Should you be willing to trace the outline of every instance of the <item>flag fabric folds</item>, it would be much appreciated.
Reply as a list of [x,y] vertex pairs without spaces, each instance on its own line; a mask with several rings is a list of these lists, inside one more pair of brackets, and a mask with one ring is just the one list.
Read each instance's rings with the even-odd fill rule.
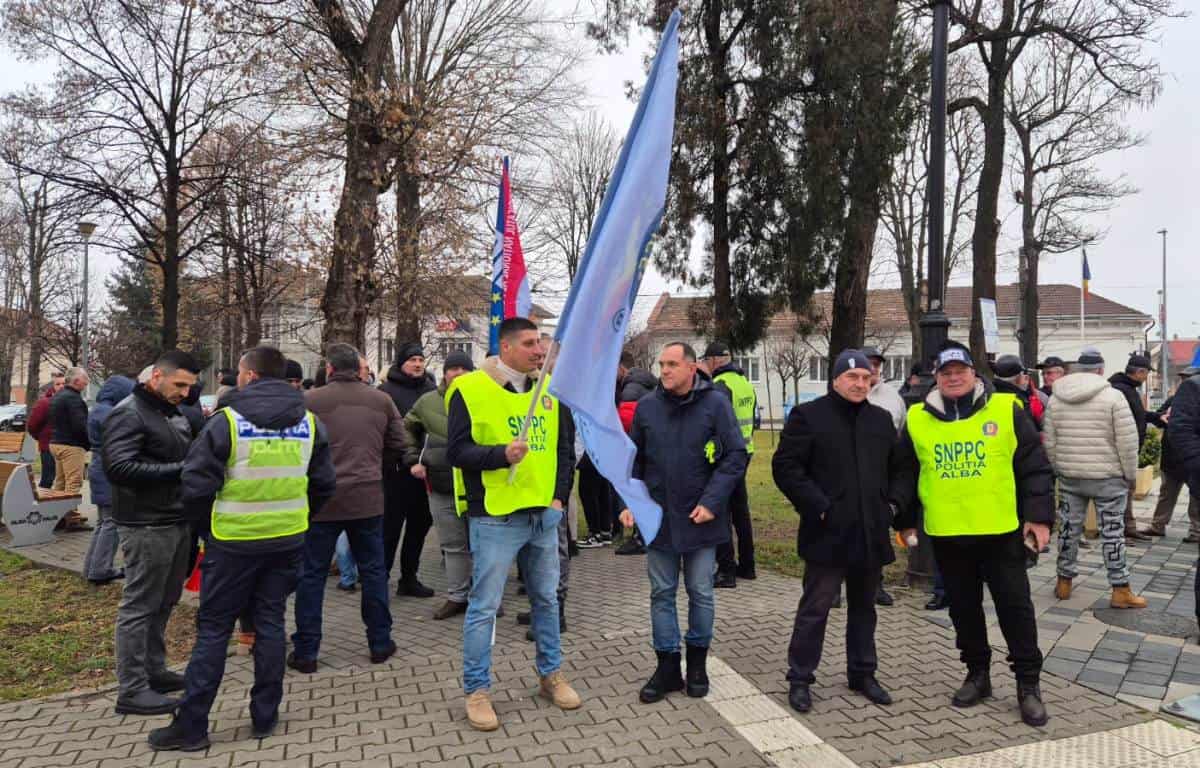
[[678,32],[680,13],[677,9],[668,20],[632,123],[625,140],[555,334],[560,348],[549,391],[570,407],[591,461],[615,488],[633,514],[645,543],[653,542],[661,524],[662,510],[650,497],[644,483],[631,477],[636,450],[620,424],[614,400],[616,372],[630,314],[646,264],[646,246],[661,223],[665,204],[673,136],[679,53]]
[[496,355],[499,350],[499,325],[503,320],[513,317],[528,317],[532,305],[529,285],[512,198],[509,171],[509,158],[505,156],[500,180],[496,229],[492,260],[493,272],[490,301],[491,307],[489,321],[489,355]]
[[1089,287],[1091,276],[1089,264],[1087,257],[1086,251],[1083,251],[1082,266],[1081,287],[1083,295],[1085,298],[1090,295]]

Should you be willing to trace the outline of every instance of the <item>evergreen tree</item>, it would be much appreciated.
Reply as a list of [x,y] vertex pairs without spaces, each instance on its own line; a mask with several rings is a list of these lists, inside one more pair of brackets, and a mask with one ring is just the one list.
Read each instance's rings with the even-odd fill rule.
[[153,361],[161,349],[162,330],[155,287],[147,272],[146,263],[141,259],[123,256],[119,267],[109,278],[106,284],[110,293],[110,302],[107,315],[100,324],[95,338],[96,358],[104,376],[116,374],[136,376],[140,370]]

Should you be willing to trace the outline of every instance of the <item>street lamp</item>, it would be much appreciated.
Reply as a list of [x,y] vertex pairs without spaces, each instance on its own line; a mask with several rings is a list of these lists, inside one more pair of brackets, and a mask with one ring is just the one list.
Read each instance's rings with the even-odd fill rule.
[[[910,404],[922,401],[933,385],[932,358],[948,337],[950,322],[944,311],[944,219],[947,98],[947,57],[950,11],[950,0],[934,0],[931,60],[931,80],[928,191],[927,304],[919,322],[921,333],[921,385],[908,393]],[[922,531],[923,526],[918,525],[918,546],[910,549],[907,571],[908,582],[913,585],[929,583],[933,579],[934,563],[931,543]]]
[[1161,391],[1164,402],[1168,395],[1170,381],[1167,324],[1167,228],[1157,231],[1162,237],[1162,281],[1160,313],[1161,359],[1160,369]]
[[[82,302],[81,343],[81,366],[85,372],[89,371],[89,241],[96,228],[96,223],[81,219],[78,223],[78,232],[82,236],[84,244],[81,285]],[[89,375],[89,382],[85,396],[90,392],[91,385]]]

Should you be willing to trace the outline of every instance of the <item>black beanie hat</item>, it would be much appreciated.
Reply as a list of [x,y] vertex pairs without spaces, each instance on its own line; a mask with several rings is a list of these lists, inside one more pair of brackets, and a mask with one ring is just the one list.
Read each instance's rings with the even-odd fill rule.
[[475,366],[472,359],[467,353],[460,351],[455,351],[448,354],[445,359],[443,366],[443,373],[452,368],[460,368],[469,371],[475,371]]
[[399,349],[399,353],[396,358],[396,364],[401,365],[409,359],[416,356],[425,357],[421,343],[415,342],[408,342],[401,345]]

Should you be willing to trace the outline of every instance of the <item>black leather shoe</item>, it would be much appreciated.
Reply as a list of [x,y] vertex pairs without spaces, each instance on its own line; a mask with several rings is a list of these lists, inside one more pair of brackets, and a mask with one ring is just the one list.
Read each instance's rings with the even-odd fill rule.
[[286,661],[287,666],[299,672],[306,674],[312,674],[316,672],[318,664],[316,659],[302,659],[296,658],[294,652],[288,654]]
[[925,609],[934,611],[941,610],[948,608],[948,601],[945,595],[934,595],[924,606]]
[[639,692],[639,700],[643,703],[654,703],[662,700],[668,693],[683,690],[685,686],[681,669],[681,655],[678,651],[672,652],[656,651],[658,662],[655,672]]
[[185,686],[185,680],[184,675],[168,670],[163,671],[149,677],[149,684],[151,689],[157,693],[164,694],[184,690]]
[[181,724],[173,718],[171,723],[165,727],[152,730],[147,739],[150,748],[155,751],[178,751],[191,752],[202,751],[211,746],[207,734],[198,738],[188,739]]
[[848,680],[850,689],[861,693],[868,699],[874,703],[879,705],[886,706],[890,705],[894,702],[887,691],[881,686],[873,675],[867,675],[860,678]]
[[736,588],[736,582],[737,578],[735,572],[718,571],[714,578],[714,588]]
[[704,698],[709,693],[709,681],[706,670],[707,647],[694,646],[689,644],[686,651],[687,666],[686,671],[686,692],[689,697],[698,698]]
[[274,732],[278,723],[277,715],[270,723],[262,725],[256,724],[252,724],[252,738],[259,739],[264,739],[270,737]]
[[168,714],[173,713],[178,707],[181,700],[165,696],[152,690],[146,689],[127,697],[118,697],[115,707],[115,712],[119,714],[139,715],[146,716]]
[[788,699],[791,707],[798,712],[805,713],[809,712],[812,707],[812,702],[809,685],[805,684],[793,684],[790,688]]
[[434,596],[435,592],[421,583],[416,577],[401,580],[398,584],[396,594],[399,596],[406,596],[420,598],[429,598]]
[[894,599],[881,585],[876,592],[875,601],[877,605],[886,607],[894,605]]
[[952,698],[952,705],[959,708],[966,708],[976,705],[982,700],[992,695],[992,689],[989,672],[985,669],[969,671],[966,679],[960,688],[955,693]]
[[370,661],[374,664],[380,664],[385,662],[393,656],[397,650],[397,645],[392,641],[388,647],[377,651],[372,650],[370,654]]
[[1035,681],[1027,682],[1018,682],[1018,700],[1022,718],[1027,725],[1038,727],[1045,725],[1049,718],[1042,700],[1039,683]]
[[736,576],[740,579],[753,580],[757,579],[756,568],[752,565],[748,567],[739,564],[736,571]]

